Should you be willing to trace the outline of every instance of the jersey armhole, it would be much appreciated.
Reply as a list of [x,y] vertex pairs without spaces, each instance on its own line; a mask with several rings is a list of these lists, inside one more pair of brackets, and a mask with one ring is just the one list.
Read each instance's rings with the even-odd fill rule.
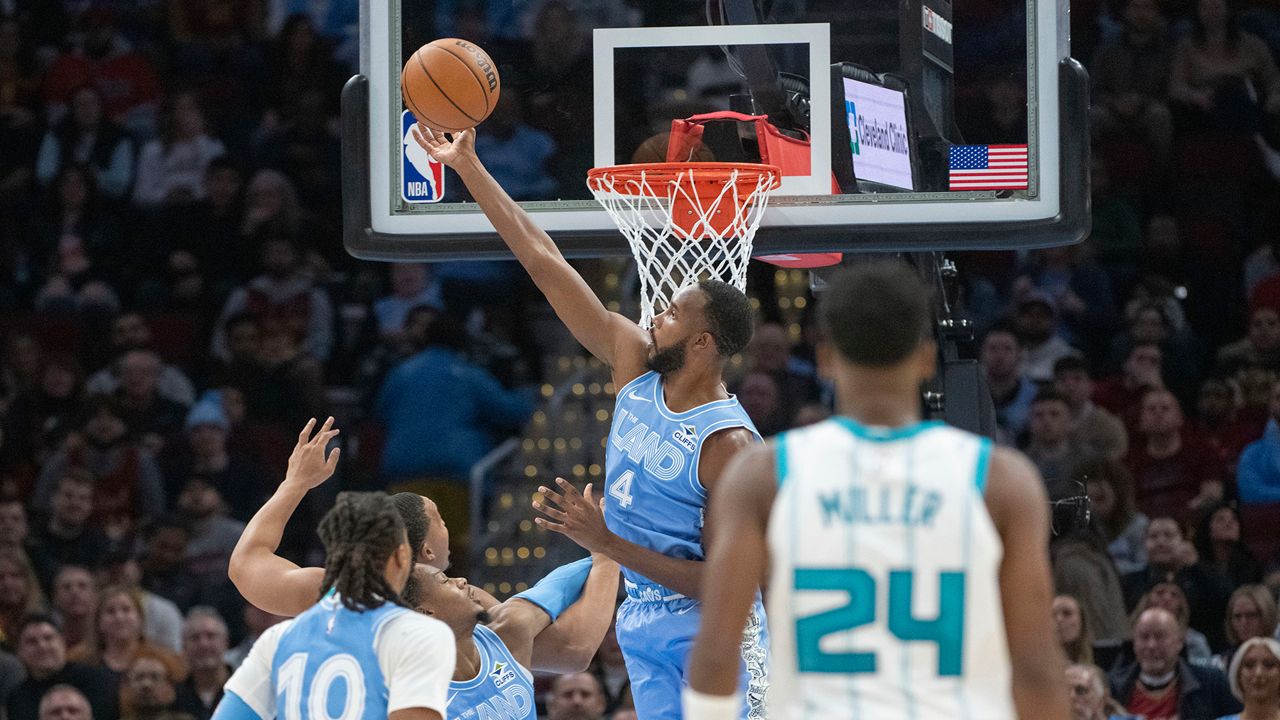
[[776,435],[774,439],[775,443],[775,471],[777,487],[780,489],[783,485],[787,476],[788,469],[787,434],[789,433],[783,432]]
[[991,440],[987,438],[980,438],[975,468],[974,485],[979,495],[985,497],[985,491],[987,486],[990,466],[990,461],[993,448],[993,444]]

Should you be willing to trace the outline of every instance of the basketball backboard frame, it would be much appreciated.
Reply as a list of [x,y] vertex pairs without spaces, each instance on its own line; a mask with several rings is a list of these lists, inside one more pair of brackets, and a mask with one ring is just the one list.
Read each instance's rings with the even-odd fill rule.
[[[909,193],[886,202],[871,195],[852,203],[814,196],[801,205],[775,200],[755,241],[756,253],[800,252],[989,249],[1053,246],[1082,240],[1089,226],[1088,78],[1081,65],[1067,55],[1065,4],[1052,0],[1028,0],[1028,22],[1038,38],[1028,72],[1035,71],[1035,103],[1029,103],[1037,161],[1044,171],[1056,165],[1057,172],[1033,172],[1039,183],[1033,198],[1018,201],[989,197],[989,202],[934,204],[915,202]],[[389,21],[389,3],[361,2],[361,73],[352,78],[342,90],[342,115],[344,241],[351,254],[366,259],[399,260],[504,259],[510,254],[475,205],[456,204],[454,211],[396,217],[391,208],[387,139],[381,131],[399,100],[389,79],[373,71],[375,55],[389,52],[390,39],[372,29]],[[535,219],[551,234],[568,257],[626,256],[628,247],[603,211],[583,202],[569,209],[546,208],[546,203],[532,203]],[[616,31],[596,31],[598,40]],[[1057,112],[1035,112],[1052,106]]]

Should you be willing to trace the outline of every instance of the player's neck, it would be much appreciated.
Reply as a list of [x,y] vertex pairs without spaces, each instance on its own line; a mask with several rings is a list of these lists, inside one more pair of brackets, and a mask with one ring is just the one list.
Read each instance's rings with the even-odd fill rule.
[[481,660],[479,651],[471,631],[463,632],[455,631],[456,647],[456,654],[455,671],[452,679],[457,682],[463,682],[475,679],[481,670]]
[[721,369],[716,367],[686,365],[679,370],[662,376],[661,386],[665,403],[668,409],[677,413],[685,412],[705,404],[728,398],[728,394],[724,387]]
[[888,371],[883,372],[868,371],[853,373],[841,373],[836,377],[838,413],[852,418],[863,425],[886,427],[901,427],[918,423],[921,419],[919,390],[902,375]]

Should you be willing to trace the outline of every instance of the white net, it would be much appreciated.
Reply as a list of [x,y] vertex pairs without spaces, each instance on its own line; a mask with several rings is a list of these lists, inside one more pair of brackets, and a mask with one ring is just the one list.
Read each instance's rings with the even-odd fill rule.
[[744,165],[730,168],[718,163],[714,169],[687,165],[677,169],[666,168],[642,169],[630,165],[591,171],[587,185],[627,239],[637,265],[640,283],[641,327],[650,328],[653,316],[662,311],[681,288],[707,278],[728,282],[744,292],[754,236],[759,227],[771,191],[780,183],[776,167]]

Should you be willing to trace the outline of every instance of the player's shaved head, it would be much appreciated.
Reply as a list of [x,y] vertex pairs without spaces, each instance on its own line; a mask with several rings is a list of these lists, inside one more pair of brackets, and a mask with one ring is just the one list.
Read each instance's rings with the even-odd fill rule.
[[887,367],[905,361],[928,336],[931,318],[929,293],[914,271],[905,264],[897,262],[873,262],[855,266],[838,274],[830,283],[820,305],[820,318],[829,340],[843,357],[856,365]]

